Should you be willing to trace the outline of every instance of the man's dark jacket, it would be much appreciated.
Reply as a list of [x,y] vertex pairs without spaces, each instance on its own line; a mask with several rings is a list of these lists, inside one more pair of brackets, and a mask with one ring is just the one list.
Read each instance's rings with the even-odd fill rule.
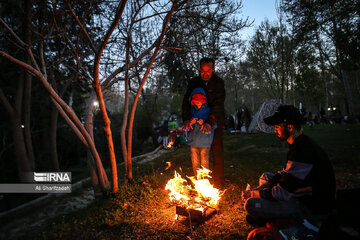
[[261,198],[274,199],[278,200],[287,196],[296,198],[306,206],[310,208],[314,214],[324,214],[329,213],[334,206],[335,198],[335,191],[336,187],[334,171],[327,155],[320,146],[307,136],[301,133],[290,146],[287,155],[287,162],[284,170],[276,174],[269,181],[272,187],[271,189],[267,189],[260,191]]
[[224,81],[214,73],[210,79],[209,78],[208,83],[206,86],[200,76],[198,76],[190,80],[188,84],[187,90],[184,96],[182,107],[182,119],[184,122],[191,119],[190,104],[190,96],[192,92],[195,88],[202,88],[205,90],[207,97],[208,105],[210,108],[210,114],[208,118],[205,122],[213,126],[217,123],[218,124],[218,128],[222,128],[224,125],[224,118],[225,113],[224,108],[225,92],[224,85]]

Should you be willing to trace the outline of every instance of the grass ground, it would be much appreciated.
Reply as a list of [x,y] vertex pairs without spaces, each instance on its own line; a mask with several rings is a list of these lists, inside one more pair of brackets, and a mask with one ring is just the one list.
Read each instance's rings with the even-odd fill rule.
[[[175,219],[175,207],[170,204],[164,188],[167,181],[172,178],[175,170],[179,171],[184,175],[192,176],[191,165],[188,147],[184,146],[176,150],[172,151],[145,165],[134,164],[133,169],[135,182],[128,185],[121,185],[118,193],[112,195],[105,199],[95,201],[86,208],[55,219],[40,232],[35,233],[31,236],[26,236],[26,239],[245,239],[249,231],[253,229],[245,220],[245,214],[241,207],[240,200],[241,190],[245,188],[246,184],[256,185],[258,178],[263,171],[274,171],[283,167],[287,150],[287,145],[278,141],[273,134],[245,134],[233,135],[225,134],[224,139],[225,161],[226,191],[219,205],[219,213],[201,225],[191,228],[186,218]],[[360,125],[322,125],[311,128],[305,126],[305,133],[314,139],[326,150],[335,169],[338,189],[360,187]],[[124,174],[124,169],[119,168],[119,175]],[[167,162],[171,162],[171,167],[166,170]]]

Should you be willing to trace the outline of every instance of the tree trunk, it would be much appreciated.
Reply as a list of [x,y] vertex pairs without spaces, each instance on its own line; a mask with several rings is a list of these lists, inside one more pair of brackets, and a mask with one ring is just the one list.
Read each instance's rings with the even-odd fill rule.
[[21,110],[24,82],[24,78],[23,74],[20,74],[19,81],[18,89],[16,95],[14,107],[12,107],[10,103],[7,99],[2,90],[0,88],[0,99],[9,116],[10,123],[12,136],[14,144],[14,150],[15,156],[18,172],[18,174],[20,181],[24,181],[25,177],[23,173],[28,172],[32,172],[33,170],[29,161],[26,149],[21,120],[19,113]]
[[[337,48],[336,43],[334,43],[336,54],[336,61],[338,69],[338,75],[337,75],[339,79],[343,84],[345,96],[344,95],[345,107],[347,112],[347,116],[352,116],[351,97],[350,84],[349,86],[348,81],[345,73],[342,66],[343,60],[344,58],[342,52]],[[332,21],[334,34],[335,33],[338,32],[338,27],[336,21],[333,19]]]
[[[59,160],[58,162],[57,142],[57,131],[58,117],[59,113],[55,105],[52,105],[51,116],[50,116],[49,137],[49,148],[52,166],[55,172],[56,171],[60,171]],[[49,79],[53,86],[56,91],[57,89],[56,82],[54,76],[54,72],[52,68],[50,68],[49,75]],[[68,81],[62,90],[62,92],[66,90],[67,86],[69,85]],[[60,93],[61,97],[62,93]]]
[[58,159],[57,146],[57,131],[58,115],[58,111],[55,106],[52,106],[50,124],[49,135],[50,149],[50,153],[52,165],[54,171],[60,171],[59,163]]
[[[23,106],[24,130],[25,140],[28,157],[33,169],[35,169],[35,160],[33,147],[32,143],[31,132],[31,126],[30,122],[31,116],[31,92],[32,78],[31,74],[24,70],[25,82],[24,91]],[[24,0],[25,16],[23,20],[23,31],[24,39],[25,43],[31,46],[31,25],[32,19],[31,21],[32,14],[31,16],[32,6],[32,0]],[[28,64],[31,64],[31,59],[26,53],[24,61]]]
[[348,82],[347,76],[344,70],[341,70],[341,79],[343,83],[345,92],[345,96],[344,101],[345,99],[345,105],[348,118],[349,117],[353,115],[352,112],[353,112],[352,109],[351,95],[350,86]]
[[128,150],[127,152],[126,139],[126,130],[128,118],[129,110],[129,58],[131,41],[131,37],[129,36],[128,36],[126,44],[126,59],[125,78],[125,82],[124,80],[125,87],[124,106],[123,123],[122,123],[120,135],[121,135],[121,142],[122,152],[125,168],[125,183],[129,183],[127,182],[132,179],[132,173],[129,169],[127,158]]
[[32,172],[34,169],[28,158],[28,154],[26,149],[26,145],[23,132],[23,125],[21,121],[21,116],[23,99],[24,89],[24,83],[25,79],[23,74],[20,74],[19,81],[18,89],[16,95],[14,107],[14,114],[12,114],[12,130],[14,145],[15,154],[17,161],[19,178],[22,182],[24,179],[24,172]]
[[143,87],[145,83],[152,66],[156,58],[157,54],[160,49],[161,44],[166,31],[167,26],[170,19],[177,5],[177,1],[173,1],[173,4],[171,9],[166,16],[163,22],[163,26],[161,34],[158,42],[150,61],[147,70],[144,75],[143,79],[140,85],[133,103],[132,109],[129,121],[128,140],[128,145],[127,150],[128,148],[127,160],[129,168],[128,169],[130,174],[132,175],[132,164],[131,160],[132,152],[132,135],[134,118],[138,100]]
[[13,116],[11,120],[12,134],[13,139],[14,143],[14,149],[17,165],[18,172],[20,181],[22,182],[26,179],[23,178],[25,177],[24,174],[26,172],[32,172],[33,170],[29,161],[26,150],[25,143],[21,121],[19,117],[17,116]]
[[35,159],[33,147],[32,143],[31,130],[31,123],[30,119],[31,115],[31,94],[32,76],[28,73],[26,71],[25,76],[24,99],[23,98],[24,105],[24,129],[25,141],[28,154],[30,163],[31,164],[33,169],[35,169]]
[[321,73],[321,78],[323,82],[325,95],[325,111],[327,112],[328,110],[329,102],[328,85],[325,73],[326,72],[324,56],[323,57],[323,52],[320,39],[319,40],[319,36],[318,31],[316,34],[317,46],[319,50],[320,59]]
[[118,192],[118,181],[116,160],[114,148],[113,143],[112,134],[110,126],[110,120],[107,113],[104,101],[101,87],[99,77],[99,66],[103,50],[104,50],[107,43],[111,35],[118,24],[120,20],[126,4],[127,0],[122,0],[119,4],[117,10],[115,18],[112,23],[106,34],[102,40],[101,46],[96,54],[94,64],[94,75],[93,73],[94,81],[94,87],[99,103],[100,108],[104,122],[104,129],[106,136],[108,147],[111,165],[113,186],[112,187],[113,192]]
[[[89,167],[90,173],[91,178],[94,191],[95,198],[99,198],[102,196],[101,187],[99,183],[99,177],[97,173],[97,167],[94,160],[93,156],[89,150],[87,152],[87,162]],[[86,114],[85,127],[91,138],[94,142],[93,125],[93,109],[94,105],[93,104],[96,98],[96,96],[95,92],[92,92],[92,93],[87,101],[86,106]],[[98,170],[102,172],[105,170],[103,169],[102,170]]]

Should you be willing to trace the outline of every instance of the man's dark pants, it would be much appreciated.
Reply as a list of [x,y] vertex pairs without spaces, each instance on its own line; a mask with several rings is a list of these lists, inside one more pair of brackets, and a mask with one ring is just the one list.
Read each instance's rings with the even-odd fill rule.
[[223,143],[222,139],[223,131],[223,127],[219,126],[221,127],[216,128],[214,132],[214,138],[211,147],[213,162],[213,178],[216,186],[219,187],[223,186],[224,182],[224,158]]

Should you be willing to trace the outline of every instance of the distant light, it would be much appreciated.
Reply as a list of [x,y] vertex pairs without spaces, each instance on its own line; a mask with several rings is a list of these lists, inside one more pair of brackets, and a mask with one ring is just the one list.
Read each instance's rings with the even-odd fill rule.
[[99,105],[99,102],[98,101],[94,101],[93,105],[96,107],[100,106]]
[[22,125],[21,124],[21,128],[24,128],[26,126]]
[[328,111],[331,111],[331,107],[330,108],[329,106]]
[[333,110],[336,110],[336,107],[333,107]]

